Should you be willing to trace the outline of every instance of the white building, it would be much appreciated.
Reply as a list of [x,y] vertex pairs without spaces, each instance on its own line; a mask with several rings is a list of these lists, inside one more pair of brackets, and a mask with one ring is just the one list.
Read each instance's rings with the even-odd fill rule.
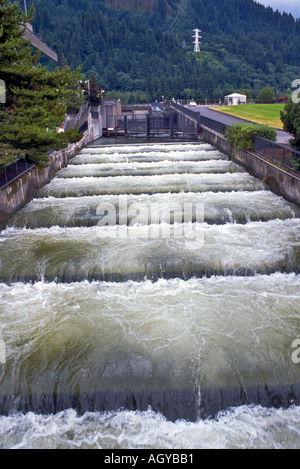
[[247,100],[247,96],[245,95],[240,94],[236,93],[235,93],[225,96],[224,100],[224,104],[228,106],[238,105],[242,104],[246,104]]

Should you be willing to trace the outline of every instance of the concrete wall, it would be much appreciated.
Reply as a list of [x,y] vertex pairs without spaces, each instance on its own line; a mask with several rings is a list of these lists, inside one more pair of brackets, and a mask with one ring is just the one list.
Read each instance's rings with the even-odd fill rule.
[[35,191],[49,182],[61,168],[66,167],[70,159],[76,155],[90,140],[90,136],[87,131],[81,141],[74,144],[69,145],[69,148],[55,152],[53,152],[49,158],[49,165],[45,168],[35,168],[24,175],[5,188],[0,191],[0,229],[3,229],[9,216],[13,214],[21,208],[33,198]]
[[4,189],[0,190],[0,230],[4,227],[8,217],[15,213],[33,198],[35,191],[50,181],[60,169],[68,165],[68,161],[80,151],[84,146],[97,139],[102,137],[103,117],[106,122],[106,116],[115,116],[122,113],[121,103],[115,100],[107,101],[101,105],[95,106],[87,104],[82,106],[78,114],[66,116],[65,125],[65,129],[71,128],[77,125],[83,125],[86,121],[88,129],[85,133],[83,138],[80,142],[70,145],[68,149],[52,153],[49,159],[49,164],[47,168],[35,168],[24,175]]
[[66,116],[65,125],[66,129],[74,127],[76,125],[83,125],[86,121],[88,129],[85,133],[83,138],[80,142],[70,145],[68,149],[52,153],[49,159],[49,164],[47,168],[35,168],[24,175],[4,189],[0,190],[0,230],[4,227],[9,216],[13,214],[21,208],[33,198],[35,191],[44,185],[50,182],[51,180],[60,169],[67,166],[69,160],[79,152],[84,146],[97,139],[102,137],[103,133],[103,122],[106,122],[108,118],[117,116],[122,114],[122,107],[120,102],[116,100],[106,100],[100,105],[83,105],[77,115]]
[[110,100],[107,99],[102,102],[101,109],[102,125],[104,129],[113,128],[115,127],[116,120],[118,116],[122,116],[122,105],[120,101],[114,99]]
[[89,141],[92,141],[102,137],[102,112],[102,105],[94,106],[87,104],[82,106],[77,114],[67,114],[64,123],[65,131],[76,126],[80,127],[86,125],[88,129],[89,135]]
[[295,174],[279,167],[266,159],[249,151],[241,150],[234,152],[233,147],[229,144],[225,138],[211,130],[204,127],[203,126],[201,134],[205,142],[210,143],[224,153],[231,157],[235,161],[243,166],[248,172],[266,182],[273,191],[287,199],[287,200],[300,206],[300,178]]
[[89,115],[90,110],[88,104],[82,105],[77,114],[67,114],[64,123],[65,130],[68,130],[69,128],[73,128],[78,125],[79,129],[84,123],[88,121]]
[[90,111],[88,117],[88,130],[89,132],[88,143],[92,141],[102,137],[103,133],[102,128],[103,128],[102,123],[102,106],[99,105],[98,107],[92,107]]

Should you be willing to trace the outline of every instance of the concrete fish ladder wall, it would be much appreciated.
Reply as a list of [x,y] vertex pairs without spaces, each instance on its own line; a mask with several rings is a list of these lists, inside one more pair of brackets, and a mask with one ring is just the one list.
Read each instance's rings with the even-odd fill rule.
[[87,131],[81,141],[70,145],[68,149],[53,152],[49,158],[49,165],[45,168],[35,168],[31,170],[0,191],[0,229],[4,228],[8,217],[16,212],[32,199],[36,190],[50,182],[55,175],[57,171],[68,165],[69,160],[73,157],[87,144],[91,141],[91,136]]
[[253,175],[259,178],[269,185],[271,190],[287,199],[287,200],[300,206],[300,177],[276,165],[264,158],[254,153],[240,149],[235,152],[233,148],[223,136],[207,128],[203,127],[201,134],[204,141],[211,144],[240,164],[249,172]]

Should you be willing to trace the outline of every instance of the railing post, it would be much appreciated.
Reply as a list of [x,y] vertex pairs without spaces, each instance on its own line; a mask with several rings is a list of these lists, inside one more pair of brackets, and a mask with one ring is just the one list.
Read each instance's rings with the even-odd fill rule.
[[197,117],[197,133],[198,135],[201,131],[201,114],[202,113],[198,112]]
[[174,114],[172,114],[174,113],[170,114],[170,136],[173,137],[174,135]]
[[124,131],[126,137],[128,133],[128,116],[126,115],[124,115]]

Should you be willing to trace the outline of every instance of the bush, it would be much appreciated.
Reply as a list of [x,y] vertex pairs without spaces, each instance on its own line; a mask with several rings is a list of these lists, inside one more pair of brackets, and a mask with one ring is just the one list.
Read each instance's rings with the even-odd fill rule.
[[291,146],[296,150],[300,151],[300,103],[294,102],[290,98],[288,102],[285,106],[284,111],[281,111],[280,116],[281,114],[281,120],[284,125],[284,130],[292,134],[293,138],[290,142]]
[[254,137],[259,136],[267,139],[273,141],[277,141],[277,134],[276,130],[272,128],[267,125],[263,125],[249,124],[238,123],[227,129],[225,134],[228,141],[233,146],[235,150],[242,148],[246,150],[254,150]]
[[84,133],[78,131],[78,126],[76,126],[76,127],[68,129],[68,130],[64,132],[59,134],[61,138],[61,142],[66,144],[69,143],[76,143],[82,139],[84,135]]

